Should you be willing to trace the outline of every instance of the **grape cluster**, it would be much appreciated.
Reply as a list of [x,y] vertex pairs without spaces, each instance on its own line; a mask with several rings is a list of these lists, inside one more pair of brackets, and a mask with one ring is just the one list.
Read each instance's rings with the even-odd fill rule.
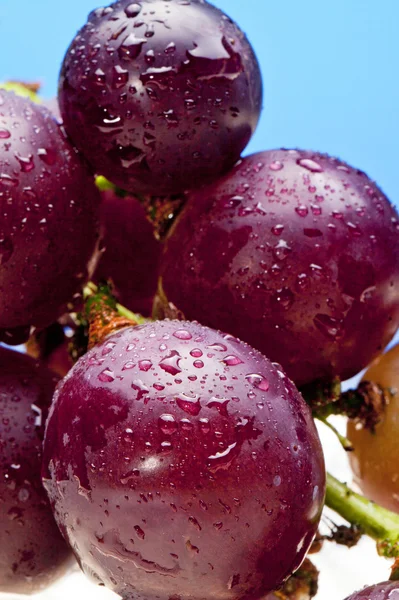
[[[205,0],[117,0],[110,6],[94,10],[67,50],[60,72],[58,101],[45,106],[0,88],[0,340],[12,345],[29,340],[28,351],[43,358],[42,362],[0,347],[0,535],[8,542],[0,548],[0,592],[34,593],[64,573],[72,551],[85,574],[129,600],[210,600],[256,600],[279,588],[301,564],[317,531],[326,493],[324,458],[310,409],[296,387],[353,376],[383,351],[399,326],[399,215],[379,187],[364,172],[325,154],[297,149],[270,150],[240,158],[257,126],[262,102],[262,83],[256,55],[244,34],[232,20]],[[397,465],[386,465],[375,451],[375,466],[361,446],[373,447],[367,436],[394,438],[395,402],[374,434],[350,424],[348,432],[355,447],[352,460],[361,486],[372,497],[397,511]],[[85,339],[93,320],[104,337],[79,359],[58,385],[43,363],[67,372],[65,325],[75,328],[75,358],[78,333]],[[83,311],[82,290],[91,278],[103,294],[103,280],[110,280],[118,303],[108,297],[97,307],[93,282],[84,289],[91,310]],[[395,582],[350,597],[393,598]],[[153,317],[172,317],[127,327],[128,308]],[[384,366],[380,386],[393,388],[398,382],[394,367]],[[44,354],[40,341],[61,331],[61,345]],[[126,319],[122,323],[109,317],[114,310]],[[378,363],[369,376],[379,379]],[[388,473],[393,485],[380,485]]]

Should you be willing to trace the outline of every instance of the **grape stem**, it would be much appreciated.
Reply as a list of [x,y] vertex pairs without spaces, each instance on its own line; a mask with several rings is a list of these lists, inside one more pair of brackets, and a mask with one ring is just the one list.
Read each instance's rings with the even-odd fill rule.
[[326,426],[335,434],[343,449],[347,452],[352,452],[354,449],[349,439],[339,433],[337,429],[325,418],[320,416],[316,416],[315,418],[316,418]]
[[129,310],[117,302],[108,284],[100,284],[97,286],[90,282],[84,290],[85,308],[86,317],[88,322],[89,332],[88,349],[99,343],[106,337],[119,329],[130,326],[135,326],[149,322],[144,317]]
[[382,389],[379,385],[369,381],[361,381],[357,389],[342,392],[340,379],[336,378],[330,381],[317,381],[301,388],[302,395],[311,408],[314,416],[329,425],[326,421],[330,415],[344,415],[351,419],[355,419],[361,423],[364,428],[373,432],[376,426],[380,421],[383,415],[391,394],[389,390]]
[[378,505],[352,490],[345,484],[334,478],[331,474],[327,474],[327,484],[325,504],[350,523],[361,528],[363,532],[377,542],[377,550],[380,555],[389,558],[399,558],[399,515],[388,510]]

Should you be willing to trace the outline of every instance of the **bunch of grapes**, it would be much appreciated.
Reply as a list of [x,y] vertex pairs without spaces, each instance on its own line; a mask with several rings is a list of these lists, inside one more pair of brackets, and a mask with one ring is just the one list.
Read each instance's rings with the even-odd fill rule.
[[[24,86],[0,90],[0,341],[11,346],[22,342],[39,361],[6,348],[0,348],[0,592],[32,593],[45,587],[69,568],[72,551],[82,570],[95,582],[116,592],[125,600],[256,600],[263,597],[297,598],[300,568],[316,536],[324,502],[379,541],[379,552],[398,559],[399,533],[399,513],[399,475],[396,463],[398,351],[379,357],[399,327],[399,215],[381,190],[364,172],[325,154],[297,149],[269,150],[241,158],[259,120],[262,101],[261,72],[252,47],[237,24],[205,0],[116,0],[111,6],[94,10],[67,50],[60,74],[58,101],[47,107],[20,94]],[[349,491],[325,473],[323,453],[312,415],[325,420],[339,411],[351,417],[346,445],[353,444],[352,463],[359,486],[384,509]],[[338,382],[359,372],[375,359],[363,386],[347,396],[333,392]],[[350,597],[381,600],[399,595],[399,585],[393,581]],[[70,330],[74,333],[71,358],[66,355]],[[57,379],[45,364],[65,377],[56,387]]]

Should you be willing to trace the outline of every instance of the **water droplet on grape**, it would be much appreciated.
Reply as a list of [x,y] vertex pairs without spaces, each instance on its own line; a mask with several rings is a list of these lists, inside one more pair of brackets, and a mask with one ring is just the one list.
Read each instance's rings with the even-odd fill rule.
[[283,169],[284,168],[284,164],[282,162],[278,161],[274,161],[269,165],[269,169],[273,171],[279,171]]
[[267,379],[263,376],[259,374],[249,374],[245,376],[245,378],[248,382],[256,388],[266,392],[269,390],[269,383]]
[[206,407],[209,408],[214,408],[222,415],[227,417],[228,415],[228,410],[227,410],[229,402],[229,399],[223,398],[212,397],[211,399],[206,402]]
[[311,172],[315,173],[319,173],[323,172],[323,169],[320,164],[315,161],[311,159],[305,158],[301,159],[298,159],[297,162],[298,165],[306,169]]
[[119,47],[118,52],[120,59],[125,60],[133,60],[137,58],[140,54],[144,43],[148,42],[146,39],[137,37],[133,34],[128,35]]
[[149,360],[140,360],[138,363],[139,369],[142,371],[146,372],[151,369],[152,365],[152,362]]
[[304,205],[300,205],[295,208],[295,212],[301,217],[306,217],[308,214],[308,208]]
[[119,65],[115,65],[113,71],[113,85],[114,89],[118,89],[122,87],[128,83],[129,79],[129,71],[123,68]]
[[7,139],[11,137],[11,132],[4,128],[0,128],[0,139]]
[[182,358],[176,350],[172,350],[170,354],[166,357],[162,359],[159,365],[164,371],[172,375],[176,375],[182,372],[179,363]]
[[133,3],[128,5],[125,9],[125,13],[128,18],[134,18],[140,14],[141,10],[141,5],[137,3]]
[[106,368],[98,375],[98,379],[102,382],[106,383],[110,383],[114,381],[115,379],[115,375],[113,371],[108,368]]
[[192,339],[192,336],[190,332],[186,330],[182,329],[178,330],[173,333],[173,336],[181,340],[188,340]]
[[161,430],[165,435],[170,435],[174,434],[177,430],[178,426],[173,415],[169,414],[162,414],[159,418],[158,423]]
[[176,403],[179,407],[181,409],[188,414],[192,416],[197,416],[200,412],[202,407],[201,406],[200,400],[197,395],[191,396],[185,393],[181,393],[176,398]]
[[318,330],[328,337],[333,339],[337,338],[340,332],[341,322],[334,318],[326,314],[317,314],[313,321]]
[[240,364],[243,364],[243,361],[238,357],[234,355],[227,355],[222,361],[225,365],[230,366],[236,366]]

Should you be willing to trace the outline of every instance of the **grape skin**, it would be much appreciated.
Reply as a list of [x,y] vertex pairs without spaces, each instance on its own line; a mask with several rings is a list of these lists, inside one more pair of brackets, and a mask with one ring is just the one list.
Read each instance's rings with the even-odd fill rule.
[[381,191],[365,174],[336,159],[320,154],[299,150],[275,150],[255,154],[240,161],[230,173],[213,184],[191,193],[185,208],[171,230],[161,262],[161,291],[186,317],[236,335],[280,363],[298,386],[316,379],[337,376],[346,379],[357,373],[381,351],[393,336],[399,324],[399,216]]
[[395,600],[399,599],[399,583],[396,581],[392,581],[390,582],[386,582],[370,586],[366,588],[349,596],[346,600]]
[[119,197],[113,190],[102,191],[101,221],[104,231],[102,244],[104,249],[93,277],[94,281],[106,280],[111,279],[115,287],[115,293],[119,301],[128,308],[145,316],[151,315],[153,300],[157,286],[161,243],[155,238],[153,226],[147,219],[145,211],[136,197],[132,196]]
[[106,8],[93,11],[67,51],[61,70],[59,85],[59,103],[66,130],[91,163],[95,170],[123,189],[136,193],[159,195],[177,193],[213,180],[233,166],[250,139],[258,122],[262,101],[262,86],[259,66],[250,44],[240,29],[219,10],[206,2],[195,0],[143,0],[137,5],[129,0],[121,0]]
[[0,523],[0,592],[28,594],[40,591],[65,574],[72,556],[55,523],[46,494],[42,486],[40,473],[44,424],[58,378],[39,363],[31,358],[5,348],[0,348],[0,423],[0,496],[1,500]]
[[89,266],[98,238],[98,217],[100,197],[92,176],[83,160],[67,139],[64,132],[46,109],[12,93],[0,89],[0,339],[19,343],[28,337],[30,326],[45,327],[57,319],[87,279]]
[[44,482],[58,521],[85,573],[123,596],[142,600],[175,596],[197,599],[258,597],[277,586],[301,563],[316,531],[324,498],[325,475],[322,451],[310,412],[296,389],[279,368],[244,343],[192,322],[159,321],[139,327],[125,329],[111,336],[80,359],[57,390],[47,428],[44,449]]

